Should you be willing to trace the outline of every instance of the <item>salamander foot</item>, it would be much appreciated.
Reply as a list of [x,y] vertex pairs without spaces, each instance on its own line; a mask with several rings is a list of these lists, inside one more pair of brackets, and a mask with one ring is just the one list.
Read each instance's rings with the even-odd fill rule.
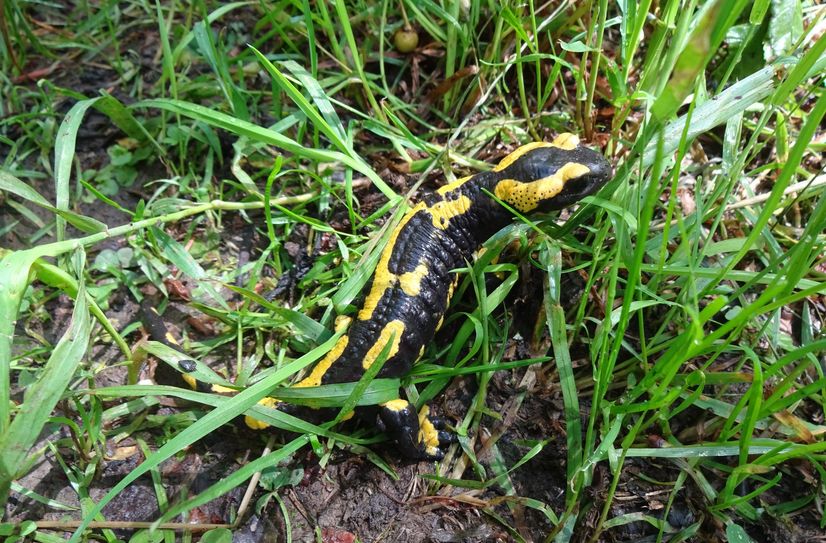
[[431,416],[429,407],[425,404],[417,414],[414,406],[405,400],[399,399],[381,404],[378,419],[378,425],[380,429],[388,434],[397,444],[399,452],[406,457],[415,460],[439,460],[443,458],[447,447],[451,444],[456,442],[456,436],[445,429],[445,421],[440,417]]

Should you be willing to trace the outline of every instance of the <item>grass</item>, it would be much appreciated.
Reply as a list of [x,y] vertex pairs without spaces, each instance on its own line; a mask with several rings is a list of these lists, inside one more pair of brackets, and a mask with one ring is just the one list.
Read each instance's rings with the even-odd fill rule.
[[[421,365],[401,385],[411,402],[436,400],[458,376],[472,375],[476,391],[456,429],[461,444],[428,476],[430,492],[465,497],[516,540],[601,541],[642,530],[654,541],[679,541],[700,537],[747,541],[783,518],[801,533],[826,526],[818,505],[824,498],[824,277],[826,213],[822,170],[825,60],[824,9],[807,2],[671,1],[615,5],[601,1],[557,8],[534,3],[324,2],[286,1],[258,4],[142,3],[81,4],[75,17],[48,3],[5,2],[1,13],[0,196],[4,245],[0,267],[0,504],[14,491],[46,505],[47,510],[76,510],[73,539],[90,539],[89,525],[111,529],[100,510],[143,473],[153,475],[164,524],[311,447],[324,466],[339,446],[360,452],[392,478],[396,469],[370,448],[381,436],[306,423],[255,405],[277,385],[287,384],[330,348],[334,317],[351,311],[405,202],[441,171],[448,181],[480,168],[502,149],[570,130],[605,148],[617,172],[607,187],[564,220],[517,221],[486,243],[486,251],[462,273],[453,314],[454,341],[430,345]],[[177,355],[152,344],[138,349],[137,325],[113,317],[112,296],[141,297],[148,283],[170,296],[169,277],[191,281],[192,306],[215,320],[215,337],[183,342],[207,378],[223,380],[202,361],[232,357],[224,369],[246,388],[232,398],[135,383],[143,350],[175,365]],[[173,504],[166,499],[157,466],[249,409],[276,426],[298,431],[203,492]],[[189,399],[213,409],[182,408],[193,420],[169,423],[169,434],[145,445],[146,460],[99,500],[90,497],[107,442],[127,436],[146,439],[143,427],[163,394]],[[495,396],[494,371],[510,372],[524,386],[505,405],[514,414],[543,393],[561,398],[563,434],[523,440],[516,459],[501,438],[517,424]],[[529,342],[536,357],[514,356],[511,348],[519,317],[509,313],[526,267],[541,270],[542,303]],[[561,502],[522,493],[519,476],[560,442],[566,456]],[[295,264],[288,247],[298,238],[310,247],[325,244],[288,307],[257,294]],[[44,455],[58,463],[75,488],[78,505],[62,504],[18,483]],[[399,382],[367,379],[355,386],[308,393],[310,400],[326,396],[347,411],[366,392],[375,402],[396,392]],[[240,219],[266,240],[245,265],[235,266],[219,235]],[[660,507],[618,508],[623,485],[640,480],[660,491]],[[0,525],[0,535],[57,541],[49,523],[14,522]],[[419,46],[411,55],[394,51],[391,37],[407,20],[419,33]],[[126,370],[124,386],[98,386],[109,350]],[[72,307],[69,324],[53,323],[54,307]],[[682,523],[672,520],[690,502],[697,514]],[[543,520],[532,528],[518,521],[527,511]],[[551,392],[530,384],[537,374],[547,376]],[[571,281],[580,280],[583,295],[570,299]],[[69,437],[42,439],[62,425]],[[267,488],[287,516],[276,485]],[[118,535],[104,528],[99,537],[114,541]]]

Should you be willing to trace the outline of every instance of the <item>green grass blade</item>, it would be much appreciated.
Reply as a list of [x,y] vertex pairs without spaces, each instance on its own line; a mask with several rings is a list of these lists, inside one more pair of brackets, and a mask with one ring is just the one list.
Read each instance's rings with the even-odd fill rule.
[[[282,62],[283,66],[295,77],[308,92],[317,110],[324,119],[326,128],[335,133],[345,147],[342,151],[353,155],[352,147],[347,140],[347,138],[343,124],[329,98],[317,80],[295,61],[288,60]],[[256,50],[254,50],[256,54],[261,54]],[[302,111],[306,112],[302,107]]]
[[[559,248],[546,243],[539,256],[548,276],[548,287],[545,293],[545,302],[546,320],[553,348],[555,363],[559,376],[562,393],[566,426],[567,459],[566,468],[568,482],[573,482],[583,462],[583,445],[578,396],[568,344],[565,313],[560,304],[560,271],[562,267],[561,253]],[[572,506],[577,497],[579,486],[569,485],[566,489],[566,506]]]
[[[97,102],[100,98],[93,98],[77,102],[68,112],[61,123],[55,143],[55,188],[56,200],[55,207],[62,211],[68,211],[70,198],[70,181],[78,129],[87,110]],[[57,241],[63,241],[65,230],[65,220],[62,216],[56,219],[56,235]]]
[[74,543],[78,542],[87,526],[113,498],[134,481],[180,450],[202,438],[215,428],[224,424],[254,407],[257,402],[266,396],[271,389],[287,377],[316,360],[319,356],[330,349],[337,338],[335,336],[328,341],[289,364],[283,367],[265,379],[251,386],[225,402],[220,408],[213,410],[170,440],[153,455],[115,485],[95,506],[84,518],[70,540]]
[[286,136],[274,131],[211,109],[192,103],[176,100],[162,100],[146,100],[133,105],[132,107],[152,107],[172,111],[203,122],[241,136],[246,136],[253,140],[273,145],[301,157],[321,162],[340,162],[365,175],[393,202],[397,202],[399,197],[372,169],[361,160],[339,152],[316,149],[302,145]]
[[[8,427],[0,436],[0,503],[4,504],[12,479],[22,475],[17,471],[25,464],[24,460],[40,434],[43,427],[52,415],[52,411],[73,378],[76,370],[88,348],[91,332],[90,320],[83,282],[79,282],[79,291],[69,328],[55,347],[42,373],[36,382],[27,388],[23,401],[17,414]],[[76,276],[82,277],[85,254],[80,250],[73,258]]]

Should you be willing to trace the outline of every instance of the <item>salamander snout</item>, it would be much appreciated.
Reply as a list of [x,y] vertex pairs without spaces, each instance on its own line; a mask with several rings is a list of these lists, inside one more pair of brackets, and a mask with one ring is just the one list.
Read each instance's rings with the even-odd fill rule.
[[564,179],[561,191],[551,198],[543,202],[538,206],[540,211],[548,211],[557,210],[571,205],[585,197],[595,193],[612,177],[612,168],[609,162],[599,153],[591,149],[580,146],[575,150],[576,160],[565,165],[557,175]]

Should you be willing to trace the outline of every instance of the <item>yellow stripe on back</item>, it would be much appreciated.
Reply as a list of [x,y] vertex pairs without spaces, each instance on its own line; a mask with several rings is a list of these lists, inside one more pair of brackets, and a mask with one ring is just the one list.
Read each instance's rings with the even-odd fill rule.
[[388,360],[398,353],[402,334],[405,329],[405,323],[400,320],[393,320],[384,326],[380,333],[378,338],[365,355],[362,361],[362,365],[365,370],[369,369],[379,356],[386,345],[390,342],[392,336],[392,342],[387,357]]
[[469,181],[473,176],[465,176],[439,188],[435,191],[439,194],[443,196],[448,193],[460,187]]
[[295,385],[295,387],[309,387],[320,386],[324,375],[335,361],[340,357],[347,346],[349,341],[349,335],[344,335],[339,338],[333,348],[327,354],[324,358],[315,365],[310,375],[305,378]]
[[446,230],[449,226],[451,219],[465,213],[471,208],[472,202],[468,196],[464,195],[460,195],[459,197],[453,200],[444,200],[436,203],[425,209],[432,215],[432,222],[433,226],[439,229]]
[[[472,203],[471,199],[465,195],[461,195],[457,198],[439,201],[428,207],[423,201],[413,207],[404,217],[392,233],[379,259],[370,291],[365,298],[363,306],[358,315],[359,321],[366,321],[371,319],[383,295],[389,290],[400,284],[404,292],[410,296],[418,296],[421,281],[428,272],[427,263],[419,263],[414,271],[398,275],[389,270],[389,262],[397,243],[398,237],[406,224],[418,213],[427,211],[431,216],[433,226],[441,230],[445,230],[449,227],[451,219],[466,213],[470,210]],[[466,182],[470,177],[454,182],[455,187]]]
[[420,202],[405,214],[401,221],[392,232],[388,241],[382,252],[374,274],[372,286],[364,301],[363,307],[358,314],[358,319],[362,321],[370,320],[381,299],[385,292],[396,284],[398,276],[389,271],[389,262],[397,243],[397,239],[406,224],[419,212],[427,207],[424,203]]

